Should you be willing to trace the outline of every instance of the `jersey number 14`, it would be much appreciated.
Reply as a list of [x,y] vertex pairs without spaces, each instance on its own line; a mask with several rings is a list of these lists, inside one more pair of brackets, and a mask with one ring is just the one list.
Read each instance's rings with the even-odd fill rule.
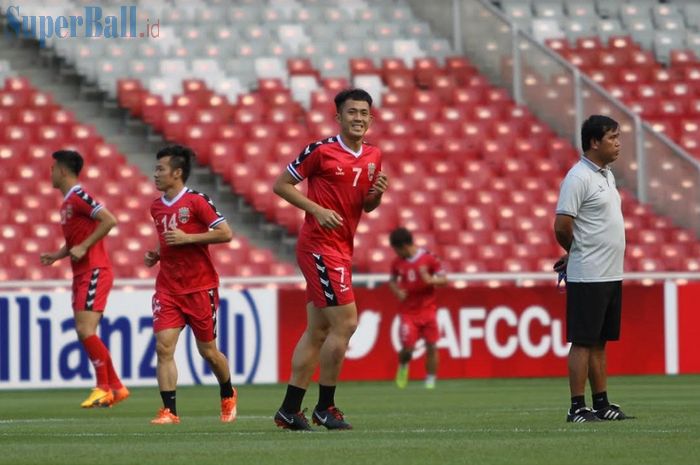
[[168,216],[164,215],[161,220],[161,221],[163,225],[164,232],[167,232],[169,230],[174,230],[178,228],[178,223],[176,218],[176,214],[174,212],[170,218],[170,220],[168,220]]

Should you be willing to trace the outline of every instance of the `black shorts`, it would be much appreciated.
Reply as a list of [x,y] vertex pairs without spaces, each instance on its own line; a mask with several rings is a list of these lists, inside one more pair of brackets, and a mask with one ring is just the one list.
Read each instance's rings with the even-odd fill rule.
[[622,295],[622,281],[614,281],[610,282],[603,282],[567,283],[567,341],[575,344],[586,345],[593,345],[601,342],[619,340],[620,330]]

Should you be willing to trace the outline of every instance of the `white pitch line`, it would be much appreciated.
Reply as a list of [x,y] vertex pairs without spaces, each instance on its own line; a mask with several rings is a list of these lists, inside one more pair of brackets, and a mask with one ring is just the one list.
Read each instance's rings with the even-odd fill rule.
[[59,422],[78,421],[78,418],[38,418],[34,419],[0,419],[0,424],[28,423],[44,423]]

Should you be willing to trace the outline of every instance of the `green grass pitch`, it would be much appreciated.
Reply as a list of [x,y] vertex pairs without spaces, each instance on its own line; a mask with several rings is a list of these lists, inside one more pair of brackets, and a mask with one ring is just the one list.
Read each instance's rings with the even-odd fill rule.
[[[356,429],[344,432],[293,433],[277,429],[271,419],[283,396],[284,385],[246,386],[240,387],[239,418],[235,424],[218,423],[218,387],[183,387],[178,390],[179,425],[151,426],[149,422],[161,404],[156,388],[133,388],[131,399],[111,409],[81,409],[77,406],[89,390],[0,391],[0,464],[80,464],[101,465],[124,464],[168,465],[249,464],[389,465],[398,464],[510,464],[555,465],[631,464],[700,465],[700,376],[658,377],[617,377],[610,380],[611,401],[621,403],[626,412],[638,416],[636,420],[590,424],[565,424],[568,395],[567,381],[563,378],[535,379],[439,380],[437,390],[427,392],[421,382],[412,381],[404,391],[387,382],[341,383],[335,399]],[[314,383],[303,405],[312,410],[318,392]]]

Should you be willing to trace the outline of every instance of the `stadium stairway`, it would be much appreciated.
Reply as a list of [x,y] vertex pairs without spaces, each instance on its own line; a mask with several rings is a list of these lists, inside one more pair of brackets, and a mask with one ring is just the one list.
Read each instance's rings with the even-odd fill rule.
[[[137,168],[145,186],[150,184],[155,152],[167,142],[150,131],[143,123],[127,118],[123,111],[105,102],[102,93],[90,85],[86,85],[74,69],[64,63],[49,51],[39,48],[35,41],[10,37],[0,31],[0,61],[11,65],[3,73],[27,78],[33,87],[50,95],[54,103],[76,116],[75,120],[89,123],[110,147],[115,147],[118,153],[124,155],[129,166]],[[240,198],[232,195],[228,188],[222,189],[220,180],[207,167],[198,167],[194,171],[188,184],[191,188],[208,193],[231,224],[236,237],[229,247],[229,253],[216,257],[222,276],[291,275],[296,273],[287,243],[296,241],[287,237],[282,227],[266,221]],[[0,279],[41,279],[66,277],[57,270],[33,266],[30,252],[18,254],[18,262],[13,261],[8,253],[0,264]],[[127,267],[115,263],[116,277],[153,277],[153,271],[140,266],[141,256],[132,253],[127,257],[117,252],[117,239],[109,236],[110,248],[114,253],[113,261],[118,262],[139,260],[134,265],[139,271],[129,275]],[[153,237],[142,237],[139,247],[151,244]],[[143,194],[141,201],[156,197],[157,193]],[[110,198],[100,197],[103,202],[110,208]],[[142,220],[150,222],[147,211],[145,211]],[[239,249],[246,250],[245,257],[236,253]],[[102,167],[110,165],[107,160]],[[108,180],[119,182],[118,178]]]

